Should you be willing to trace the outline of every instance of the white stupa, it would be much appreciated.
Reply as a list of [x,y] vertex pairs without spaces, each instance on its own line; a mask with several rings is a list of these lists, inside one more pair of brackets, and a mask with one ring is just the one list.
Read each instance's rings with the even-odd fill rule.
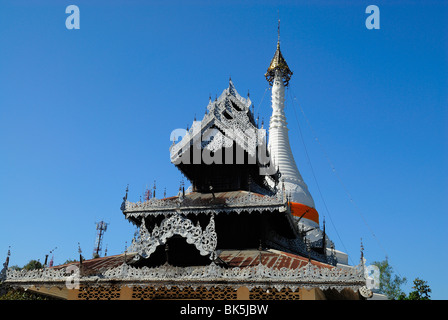
[[290,196],[292,204],[292,213],[295,218],[308,227],[319,227],[319,216],[316,210],[314,201],[297,167],[290,145],[286,118],[284,110],[285,106],[285,87],[288,86],[292,73],[281,53],[279,40],[277,44],[277,49],[272,60],[265,76],[272,88],[272,115],[270,119],[268,148],[270,155],[275,167],[278,168],[281,174],[281,179],[284,184],[285,190]]
[[[285,190],[290,197],[291,205],[291,212],[298,225],[299,229],[308,231],[306,237],[310,242],[317,241],[323,237],[325,233],[319,228],[319,215],[315,207],[314,201],[297,167],[290,145],[285,110],[285,89],[288,85],[293,73],[289,68],[280,50],[280,32],[278,36],[277,48],[265,75],[266,79],[272,87],[271,91],[272,107],[273,111],[270,120],[268,149],[275,168],[278,168],[281,174],[281,180],[284,185]],[[346,253],[336,250],[336,253],[339,263],[344,265],[348,264],[348,257]],[[327,249],[334,244],[325,234],[326,239]]]

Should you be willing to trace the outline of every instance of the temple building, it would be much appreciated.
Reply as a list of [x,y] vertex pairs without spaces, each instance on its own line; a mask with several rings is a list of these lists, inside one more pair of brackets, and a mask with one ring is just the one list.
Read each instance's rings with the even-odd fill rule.
[[169,149],[171,161],[192,186],[187,189],[182,184],[177,195],[158,199],[153,194],[142,201],[130,201],[131,193],[127,187],[121,207],[123,216],[139,229],[128,249],[122,254],[29,271],[16,271],[4,268],[2,275],[8,285],[59,298],[84,300],[95,299],[175,299],[254,300],[285,299],[304,300],[327,299],[365,299],[373,294],[367,289],[363,260],[356,266],[348,266],[347,255],[337,250],[320,223],[314,201],[299,171],[290,146],[285,111],[285,90],[293,74],[281,52],[279,39],[275,53],[265,75],[272,92],[272,113],[268,131],[258,124],[253,112],[253,105],[249,97],[241,97],[231,79],[227,88],[214,101],[210,99],[202,120],[195,121],[178,142],[174,140]]

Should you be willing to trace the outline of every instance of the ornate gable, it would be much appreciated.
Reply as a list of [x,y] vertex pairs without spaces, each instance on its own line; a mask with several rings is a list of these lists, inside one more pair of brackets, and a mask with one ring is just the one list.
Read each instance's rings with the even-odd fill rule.
[[[275,182],[270,184],[275,186],[279,179],[274,169],[269,167],[270,163],[266,142],[266,131],[258,128],[251,110],[252,103],[249,98],[244,98],[239,95],[230,79],[228,88],[224,90],[221,96],[208,104],[207,111],[202,120],[194,122],[192,126],[178,143],[172,145],[170,149],[171,160],[193,184],[193,189],[207,192],[213,188],[217,190],[247,190],[250,182],[272,192],[273,190],[266,181],[266,175]],[[224,177],[218,173],[227,172]],[[216,165],[223,165],[218,170]]]

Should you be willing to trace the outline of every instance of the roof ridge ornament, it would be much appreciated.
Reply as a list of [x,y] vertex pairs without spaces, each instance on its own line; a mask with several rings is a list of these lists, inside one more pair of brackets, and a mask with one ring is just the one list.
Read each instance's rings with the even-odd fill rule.
[[9,262],[11,254],[11,246],[8,247],[7,256],[5,262],[3,263],[3,267],[0,271],[0,281],[4,281],[5,280],[7,276],[7,272],[9,264]]

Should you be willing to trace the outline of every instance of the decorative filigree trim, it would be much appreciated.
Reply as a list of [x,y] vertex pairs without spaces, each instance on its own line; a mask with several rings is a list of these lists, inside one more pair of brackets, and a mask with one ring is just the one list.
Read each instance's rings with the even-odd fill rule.
[[211,215],[209,223],[203,232],[199,222],[195,227],[192,221],[178,214],[175,214],[164,219],[159,226],[155,226],[151,232],[148,231],[144,223],[140,227],[140,236],[137,240],[133,240],[132,246],[129,249],[130,252],[137,252],[140,257],[147,258],[155,251],[158,246],[165,244],[167,240],[176,234],[185,238],[187,243],[195,245],[195,246],[203,256],[208,255],[212,258],[217,246],[217,235],[215,231],[215,224],[213,215]]
[[[333,289],[340,291],[347,288],[357,291],[367,283],[364,273],[364,266],[361,262],[357,267],[333,268],[322,268],[310,263],[300,268],[293,269],[283,268],[279,269],[268,267],[262,264],[241,268],[225,268],[212,263],[208,266],[190,267],[177,267],[168,265],[152,268],[145,267],[137,268],[124,264],[93,276],[81,276],[79,280],[81,284],[87,284],[95,286],[107,286],[116,285],[118,281],[131,286],[145,285],[150,284],[156,287],[165,286],[165,287],[176,286],[180,288],[190,286],[194,288],[199,287],[211,287],[228,286],[236,288],[246,286],[250,290],[254,288],[268,288],[273,287],[279,290],[283,288],[289,288],[294,291],[298,288],[303,288],[307,289],[318,288],[322,290]],[[28,287],[34,285],[41,286],[49,282],[53,286],[63,286],[67,276],[63,270],[48,270],[45,272],[8,270],[6,283],[10,282],[13,286]]]
[[34,280],[47,281],[55,281],[63,279],[65,280],[71,274],[64,269],[54,269],[45,268],[41,269],[27,270],[24,269],[20,270],[8,269],[6,273],[6,281],[30,281]]
[[226,200],[226,204],[230,206],[255,206],[272,205],[276,205],[280,206],[285,205],[286,200],[284,192],[279,192],[271,196],[264,196],[250,192],[245,195],[246,196],[231,198]]
[[267,212],[281,211],[280,209],[286,210],[285,206],[281,206],[275,205],[277,206],[253,207],[237,207],[231,208],[227,207],[217,208],[188,208],[180,210],[170,210],[150,212],[151,211],[141,212],[134,212],[126,213],[126,219],[133,217],[146,217],[150,215],[158,216],[161,215],[168,216],[180,211],[183,215],[194,214],[196,215],[201,214],[210,214],[229,213],[234,212],[238,214],[244,212],[251,213],[255,212],[256,213],[268,211]]
[[282,212],[287,210],[287,201],[285,192],[281,191],[271,196],[252,193],[250,192],[244,196],[227,199],[225,205],[199,205],[191,202],[188,198],[180,197],[173,199],[158,199],[152,198],[147,201],[134,203],[127,200],[124,201],[121,207],[122,211],[126,214],[126,218],[153,215],[159,215],[161,214],[166,216],[180,212],[183,214],[198,214],[200,213],[213,214],[234,212],[238,213],[245,212],[253,213],[251,212],[273,211],[278,210]]

